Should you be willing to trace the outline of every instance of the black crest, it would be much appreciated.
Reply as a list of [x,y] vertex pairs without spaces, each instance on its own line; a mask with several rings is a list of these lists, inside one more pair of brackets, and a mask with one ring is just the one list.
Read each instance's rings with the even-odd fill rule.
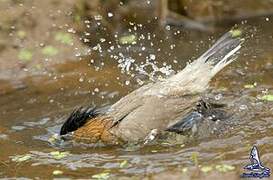
[[64,135],[70,132],[72,132],[83,126],[87,121],[99,115],[100,113],[96,108],[92,107],[85,108],[81,107],[80,108],[73,111],[69,117],[62,126],[60,131],[60,135]]

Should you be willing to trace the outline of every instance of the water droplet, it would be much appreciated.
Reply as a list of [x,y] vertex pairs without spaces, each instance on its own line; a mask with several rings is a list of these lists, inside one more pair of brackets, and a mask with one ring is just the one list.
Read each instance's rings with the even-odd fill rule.
[[81,76],[79,79],[79,82],[83,82],[84,80],[83,76],[82,78]]
[[108,13],[108,17],[113,17],[113,13],[109,12]]
[[130,81],[128,79],[126,82],[125,80],[125,85],[129,85],[130,83]]
[[76,33],[76,32],[73,28],[69,28],[67,31],[67,32],[72,33]]
[[248,109],[247,105],[240,105],[239,109],[242,110],[247,110]]
[[221,94],[217,94],[214,98],[216,99],[214,100],[218,100],[222,99],[223,95]]
[[105,42],[107,40],[103,38],[102,39],[101,37],[100,42]]
[[157,57],[153,54],[150,54],[150,58],[151,60],[155,60],[156,58]]
[[102,16],[100,15],[96,15],[94,16],[95,20],[98,20],[96,21],[101,20],[102,20]]
[[95,92],[99,92],[99,88],[95,88],[94,90]]

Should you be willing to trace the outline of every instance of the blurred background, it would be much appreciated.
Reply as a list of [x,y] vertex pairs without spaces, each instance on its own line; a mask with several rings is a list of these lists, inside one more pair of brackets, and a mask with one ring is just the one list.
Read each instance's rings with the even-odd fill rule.
[[[272,164],[273,149],[272,103],[273,95],[273,31],[273,0],[267,0],[202,0],[69,0],[63,1],[53,0],[0,0],[0,177],[21,177],[42,179],[55,176],[77,178],[87,177],[104,178],[128,178],[132,176],[136,178],[204,178],[237,178],[244,164],[248,163],[249,150],[253,144],[258,144],[263,154],[264,164]],[[196,141],[192,143],[168,147],[161,146],[149,147],[136,151],[128,151],[123,149],[103,148],[98,151],[84,146],[68,146],[56,145],[49,140],[56,134],[70,112],[77,107],[89,105],[99,106],[112,104],[125,95],[144,84],[168,77],[180,70],[190,61],[195,59],[207,49],[225,32],[234,27],[245,28],[247,40],[236,63],[227,68],[216,77],[211,84],[210,96],[233,107],[232,112],[237,115],[236,127],[221,140],[213,138],[204,141]],[[59,151],[69,152],[68,157],[57,159],[49,153]],[[201,166],[208,166],[210,171],[202,171]],[[222,170],[215,168],[218,164]],[[93,174],[103,175],[97,177]]]

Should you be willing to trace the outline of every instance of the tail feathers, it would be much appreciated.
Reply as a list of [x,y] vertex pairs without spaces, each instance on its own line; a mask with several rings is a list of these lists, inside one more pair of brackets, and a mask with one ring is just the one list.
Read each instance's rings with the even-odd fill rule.
[[[217,59],[221,58],[221,57],[223,58],[225,54],[229,53],[228,52],[236,47],[243,42],[244,39],[240,36],[242,36],[242,31],[238,29],[236,30],[231,30],[226,33],[218,40],[217,40],[215,44],[200,57],[199,58],[198,60],[204,61],[206,62],[213,57]],[[216,60],[215,62],[217,62]]]
[[197,60],[198,63],[203,63],[207,64],[211,67],[210,76],[213,77],[214,75],[236,59],[236,52],[238,52],[241,47],[243,42],[244,42],[244,38],[242,38],[242,31],[238,29],[236,30],[231,30],[223,35],[212,47],[199,58]]
[[226,33],[208,50],[201,56],[196,60],[189,64],[180,72],[168,79],[167,83],[168,87],[160,91],[167,94],[176,94],[183,93],[181,94],[194,93],[199,93],[204,91],[208,86],[210,80],[220,71],[226,66],[232,62],[237,58],[236,54],[239,50],[244,42],[244,38],[242,38],[242,31],[238,29],[236,30],[232,30]]
[[62,126],[60,131],[60,135],[64,135],[70,132],[72,132],[83,126],[88,120],[94,118],[100,114],[98,110],[95,108],[94,107],[90,108],[82,108],[82,107],[78,109],[73,111],[69,117]]

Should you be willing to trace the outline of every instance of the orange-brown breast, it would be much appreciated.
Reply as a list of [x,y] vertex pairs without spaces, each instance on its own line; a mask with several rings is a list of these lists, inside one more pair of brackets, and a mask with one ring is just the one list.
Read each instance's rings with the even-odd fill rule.
[[110,128],[111,128],[113,124],[113,120],[111,120],[111,118],[103,116],[99,116],[89,120],[86,124],[75,131],[74,131],[73,135],[73,139],[77,141],[88,143],[93,143],[102,142],[106,144],[118,144],[119,142],[117,137],[110,133]]

